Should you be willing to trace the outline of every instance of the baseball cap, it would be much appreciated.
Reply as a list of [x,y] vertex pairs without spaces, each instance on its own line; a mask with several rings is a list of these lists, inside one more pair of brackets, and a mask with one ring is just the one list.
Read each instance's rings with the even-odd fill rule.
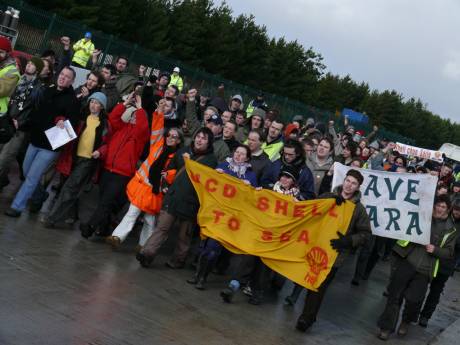
[[173,72],[181,73],[180,72],[180,68],[176,66],[173,70]]
[[91,32],[86,32],[85,34],[85,38],[91,38],[92,36]]
[[237,100],[241,103],[243,103],[243,100],[241,95],[236,94],[236,96],[235,94],[232,98],[232,100]]
[[223,123],[223,122],[220,116],[216,114],[214,114],[206,121],[208,122],[212,122],[217,125],[221,125],[222,127]]

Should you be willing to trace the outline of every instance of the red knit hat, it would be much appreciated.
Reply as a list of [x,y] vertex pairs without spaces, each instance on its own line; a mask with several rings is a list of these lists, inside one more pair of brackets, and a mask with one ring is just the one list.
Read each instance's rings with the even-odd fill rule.
[[11,41],[5,37],[1,36],[0,37],[0,49],[5,51],[9,53],[10,52],[12,51]]

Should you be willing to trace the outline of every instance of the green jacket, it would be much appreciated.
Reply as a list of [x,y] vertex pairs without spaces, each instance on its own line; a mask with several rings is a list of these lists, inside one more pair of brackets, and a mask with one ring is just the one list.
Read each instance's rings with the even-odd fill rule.
[[214,156],[212,148],[202,155],[195,154],[190,146],[188,146],[177,151],[167,169],[177,169],[177,174],[173,183],[169,188],[164,198],[162,208],[170,214],[184,220],[195,220],[200,206],[197,195],[188,175],[185,170],[180,171],[184,166],[184,159],[182,155],[185,153],[189,153],[191,159],[209,167],[214,168],[217,166],[217,161],[215,156]]
[[[360,191],[357,191],[351,199],[345,202],[352,202],[356,205],[352,217],[345,235],[347,236],[351,236],[353,249],[354,248],[365,245],[370,240],[372,235],[369,217],[364,206],[360,201],[361,195]],[[334,190],[334,192],[325,193],[319,196],[320,199],[333,198],[342,193],[342,186],[337,186]],[[334,267],[340,267],[349,253],[349,251],[340,252],[334,264]]]
[[436,276],[439,264],[439,259],[450,259],[454,257],[456,240],[456,229],[453,221],[449,216],[446,220],[432,219],[430,243],[436,246],[433,253],[428,253],[424,245],[413,243],[406,241],[399,240],[392,250],[403,258],[407,259],[412,266],[415,267],[416,271],[430,277],[430,279]]
[[116,79],[116,87],[121,97],[133,91],[134,85],[138,80],[135,76],[129,73],[122,72],[124,73],[121,73],[117,74]]

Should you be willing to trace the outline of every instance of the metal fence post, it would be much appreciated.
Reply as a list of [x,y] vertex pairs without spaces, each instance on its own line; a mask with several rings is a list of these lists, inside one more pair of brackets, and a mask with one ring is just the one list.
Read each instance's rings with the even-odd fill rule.
[[111,45],[114,37],[113,35],[109,35],[109,40],[105,48],[102,53],[101,63],[102,65],[105,64],[105,59],[107,55]]
[[51,18],[51,21],[48,26],[47,30],[46,30],[41,44],[39,50],[40,53],[44,51],[48,42],[57,16],[54,12]]

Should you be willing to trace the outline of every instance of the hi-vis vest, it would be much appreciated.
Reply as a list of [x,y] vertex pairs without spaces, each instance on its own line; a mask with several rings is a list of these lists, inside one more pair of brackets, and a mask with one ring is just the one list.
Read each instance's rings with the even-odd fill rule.
[[94,44],[89,39],[86,43],[84,38],[78,41],[78,42],[73,45],[73,49],[75,52],[72,61],[78,64],[83,67],[85,67],[93,52],[95,48]]
[[[445,244],[450,236],[456,232],[455,228],[454,230],[444,235],[440,245],[439,247],[442,248]],[[434,271],[433,272],[433,278],[436,277],[439,269],[439,258],[436,258]],[[410,241],[404,240],[399,240],[398,239],[397,244],[402,247],[406,247],[409,245]]]
[[[7,66],[0,70],[0,78],[2,78],[13,75],[18,77],[19,80],[20,76],[20,75],[15,65],[12,64]],[[0,97],[0,116],[4,115],[7,111],[10,97],[8,94],[8,96]]]
[[177,75],[172,74],[171,77],[170,82],[168,86],[174,85],[178,87],[179,92],[181,92],[183,88],[183,81],[179,74]]

